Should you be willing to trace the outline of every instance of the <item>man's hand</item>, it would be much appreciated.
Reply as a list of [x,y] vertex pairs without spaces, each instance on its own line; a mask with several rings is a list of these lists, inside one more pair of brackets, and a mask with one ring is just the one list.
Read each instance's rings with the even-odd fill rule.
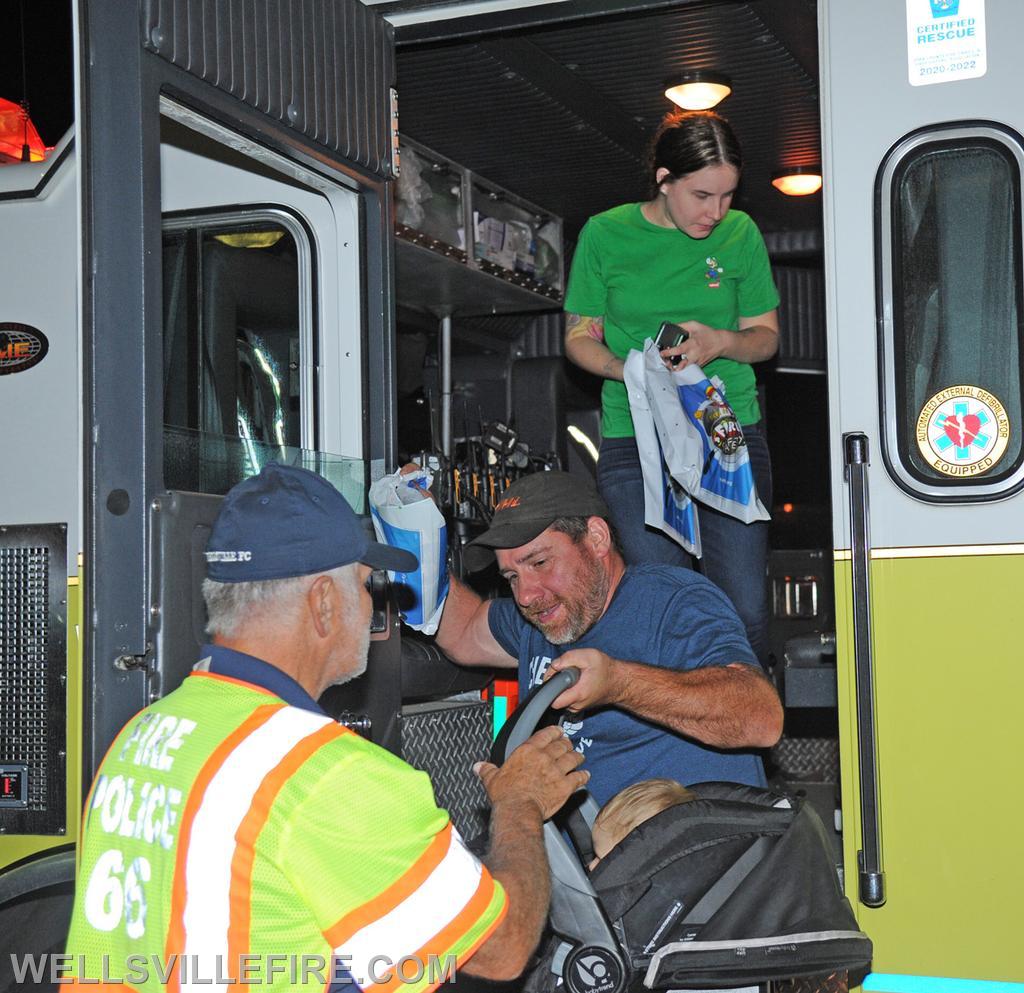
[[559,671],[572,667],[580,669],[580,677],[576,684],[562,693],[552,703],[552,708],[580,711],[618,703],[620,674],[618,661],[599,650],[587,648],[569,650],[550,664],[544,676],[545,681]]
[[505,803],[514,803],[522,809],[525,805],[532,805],[538,810],[542,820],[547,820],[562,806],[573,792],[586,784],[590,777],[589,772],[579,769],[584,757],[575,751],[570,741],[558,727],[552,726],[537,732],[515,750],[500,768],[488,762],[478,763],[474,768],[481,780],[494,806]]
[[[401,477],[414,475],[427,471],[417,463],[413,462],[408,462],[399,469]],[[415,482],[409,482],[412,487],[427,496],[436,503],[436,497],[432,491]]]

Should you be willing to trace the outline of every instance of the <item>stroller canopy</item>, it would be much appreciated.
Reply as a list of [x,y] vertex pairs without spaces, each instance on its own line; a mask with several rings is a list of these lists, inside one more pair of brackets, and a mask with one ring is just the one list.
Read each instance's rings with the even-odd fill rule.
[[[757,788],[726,783],[706,783],[689,786],[698,799],[669,808],[637,826],[588,874],[592,827],[598,806],[585,794],[545,826],[545,842],[553,877],[549,938],[523,989],[529,993],[622,993],[628,991],[739,987],[775,980],[868,969],[873,951],[841,889],[829,839],[814,809],[797,798]],[[549,703],[578,678],[577,670],[567,668],[533,691],[510,718],[492,750],[492,761],[500,762],[540,724],[550,721]]]

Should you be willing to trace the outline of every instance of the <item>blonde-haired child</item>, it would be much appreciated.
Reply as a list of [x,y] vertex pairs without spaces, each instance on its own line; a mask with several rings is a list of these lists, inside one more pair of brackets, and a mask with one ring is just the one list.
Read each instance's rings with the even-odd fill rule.
[[592,828],[592,840],[595,857],[590,868],[603,858],[635,827],[667,808],[696,799],[697,795],[674,780],[659,778],[653,778],[636,783],[622,790],[608,801],[600,810]]

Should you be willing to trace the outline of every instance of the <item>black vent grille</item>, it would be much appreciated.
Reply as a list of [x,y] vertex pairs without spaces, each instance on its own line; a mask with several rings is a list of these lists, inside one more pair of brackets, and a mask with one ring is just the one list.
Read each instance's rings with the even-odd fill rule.
[[0,830],[8,834],[64,834],[66,806],[66,525],[0,526],[0,769],[23,771],[26,804],[0,798]]
[[392,27],[357,0],[147,0],[143,24],[143,44],[168,61],[378,175],[388,174],[390,155],[390,88],[394,81]]
[[780,342],[776,364],[779,369],[825,372],[826,367],[825,299],[823,271],[819,266],[778,265],[773,268],[773,274],[780,296]]

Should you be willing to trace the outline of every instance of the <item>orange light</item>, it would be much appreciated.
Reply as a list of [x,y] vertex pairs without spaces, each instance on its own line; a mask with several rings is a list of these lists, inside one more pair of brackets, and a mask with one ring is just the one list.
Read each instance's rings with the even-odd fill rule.
[[18,163],[26,161],[37,162],[45,159],[49,151],[43,142],[29,116],[25,107],[8,100],[0,98],[0,164]]
[[785,502],[782,507],[784,513],[792,513],[794,506],[791,502]]
[[689,110],[706,110],[714,107],[729,95],[732,89],[730,80],[723,75],[702,70],[687,73],[666,83],[665,96],[684,109]]
[[772,185],[782,193],[789,196],[806,196],[818,192],[822,186],[822,178],[820,166],[799,166],[777,173],[771,178]]

